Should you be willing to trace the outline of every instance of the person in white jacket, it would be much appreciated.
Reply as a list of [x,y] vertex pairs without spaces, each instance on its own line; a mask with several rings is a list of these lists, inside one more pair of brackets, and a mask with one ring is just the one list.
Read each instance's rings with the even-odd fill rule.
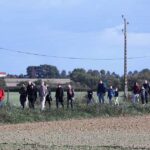
[[41,103],[41,110],[44,110],[45,108],[45,104],[46,96],[48,91],[46,86],[45,86],[44,82],[41,82],[41,85],[39,91],[39,95]]

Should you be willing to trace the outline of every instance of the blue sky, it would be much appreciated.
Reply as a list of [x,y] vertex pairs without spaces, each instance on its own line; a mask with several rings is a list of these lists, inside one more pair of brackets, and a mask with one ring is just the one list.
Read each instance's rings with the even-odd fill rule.
[[[123,35],[122,31],[123,25],[123,21],[120,15],[124,14],[129,22],[128,31],[128,57],[150,56],[149,52],[150,48],[150,1],[148,0],[0,0],[0,46],[8,49],[24,51],[27,52],[44,54],[49,55],[72,57],[105,58],[118,58],[123,57]],[[33,56],[25,55],[7,51],[0,49],[0,55],[1,61],[0,70],[8,73],[17,74],[26,73],[27,66],[32,65],[48,64],[57,66],[60,71],[64,69],[68,71],[75,68],[96,69],[100,70],[103,69],[118,73],[123,75],[123,60],[103,61],[79,60],[58,59],[54,58]],[[137,70],[141,70],[145,68],[150,68],[149,57],[142,59],[129,60],[128,65],[128,70],[132,71]]]

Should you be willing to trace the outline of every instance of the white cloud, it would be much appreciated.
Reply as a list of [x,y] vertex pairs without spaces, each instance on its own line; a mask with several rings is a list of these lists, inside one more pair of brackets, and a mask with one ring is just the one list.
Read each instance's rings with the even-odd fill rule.
[[150,33],[129,33],[128,38],[129,43],[131,46],[135,46],[140,48],[144,47],[142,48],[148,47],[146,48],[150,48]]

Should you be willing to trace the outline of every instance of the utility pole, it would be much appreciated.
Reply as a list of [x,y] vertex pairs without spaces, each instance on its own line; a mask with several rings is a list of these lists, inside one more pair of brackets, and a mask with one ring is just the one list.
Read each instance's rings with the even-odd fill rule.
[[124,23],[124,30],[123,28],[124,35],[124,96],[126,100],[128,97],[128,85],[127,70],[127,25],[129,24],[124,16],[122,14],[122,16]]

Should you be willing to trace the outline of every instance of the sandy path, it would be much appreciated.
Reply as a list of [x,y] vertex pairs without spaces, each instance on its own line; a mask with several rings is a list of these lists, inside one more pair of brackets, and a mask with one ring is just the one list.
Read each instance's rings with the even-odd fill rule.
[[49,122],[31,123],[12,125],[0,125],[0,143],[5,143],[28,144],[34,144],[36,143],[40,145],[48,145],[46,146],[55,145],[69,145],[76,146],[80,145],[80,146],[84,145],[93,146],[114,146],[142,148],[150,148],[150,116],[139,116],[135,117],[129,117],[107,118],[101,118],[91,119],[77,120],[57,121]]

